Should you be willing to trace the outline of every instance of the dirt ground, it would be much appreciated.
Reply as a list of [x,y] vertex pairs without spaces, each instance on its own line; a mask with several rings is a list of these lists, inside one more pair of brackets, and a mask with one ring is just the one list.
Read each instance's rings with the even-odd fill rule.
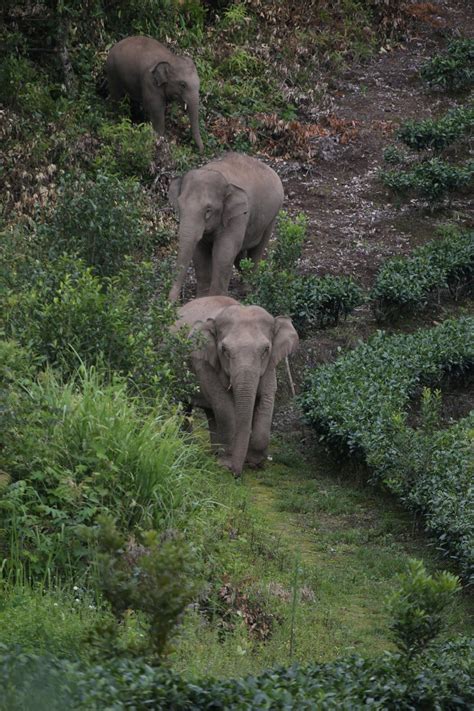
[[[273,160],[272,165],[282,178],[286,195],[284,208],[293,214],[303,211],[309,217],[308,234],[299,268],[305,273],[353,276],[364,288],[370,289],[380,265],[390,257],[409,253],[416,246],[433,238],[437,227],[450,222],[466,227],[474,226],[474,204],[465,198],[455,198],[433,208],[419,200],[397,201],[383,185],[378,176],[380,169],[389,167],[383,159],[383,149],[394,142],[394,131],[404,120],[434,117],[467,99],[426,90],[418,76],[421,65],[438,52],[454,37],[474,37],[474,2],[449,0],[431,4],[439,9],[430,23],[419,23],[407,41],[392,48],[383,49],[369,61],[352,67],[328,83],[328,95],[324,99],[324,109],[303,107],[299,117],[301,121],[323,122],[330,115],[347,122],[354,122],[350,140],[345,143],[336,136],[313,139],[314,153],[308,162]],[[375,320],[368,306],[362,306],[343,324],[334,329],[319,332],[302,344],[299,353],[291,359],[296,385],[300,387],[306,368],[333,360],[342,348],[352,347],[381,326]],[[412,330],[423,325],[430,326],[461,309],[472,311],[472,302],[461,304],[447,301],[438,307],[434,306],[415,318],[395,324],[382,324],[388,330]],[[276,415],[276,427],[283,431],[294,423],[296,414],[288,406],[289,386],[283,382]],[[459,415],[474,405],[474,396],[471,389],[463,399]],[[449,417],[456,418],[455,398],[451,398]]]
[[421,65],[446,45],[450,37],[474,35],[474,5],[466,0],[462,2],[439,2],[438,26],[426,23],[417,24],[417,32],[406,42],[388,51],[384,49],[368,62],[350,68],[339,78],[331,82],[324,112],[306,109],[301,119],[321,122],[329,113],[342,120],[355,122],[355,136],[345,144],[336,137],[315,138],[315,157],[308,163],[275,162],[274,166],[282,178],[286,194],[285,208],[293,214],[303,210],[309,217],[308,239],[304,249],[302,271],[319,274],[350,275],[369,288],[380,265],[389,257],[410,252],[413,247],[432,238],[436,228],[454,218],[459,224],[472,225],[474,221],[474,205],[468,205],[465,199],[456,199],[433,210],[425,203],[414,200],[398,203],[378,179],[379,169],[390,167],[383,161],[383,150],[394,141],[393,132],[404,120],[427,118],[438,115],[458,103],[459,98],[427,92],[417,75]]

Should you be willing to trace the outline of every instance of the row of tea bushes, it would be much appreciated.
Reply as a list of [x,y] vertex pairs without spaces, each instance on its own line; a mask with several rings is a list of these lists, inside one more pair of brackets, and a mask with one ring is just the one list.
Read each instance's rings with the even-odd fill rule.
[[472,284],[474,273],[474,231],[461,233],[454,229],[445,229],[443,238],[431,241],[413,251],[409,257],[396,257],[385,262],[378,273],[371,295],[374,311],[381,315],[392,315],[400,311],[420,309],[425,305],[432,294],[448,288],[455,297],[461,287]]
[[428,149],[441,150],[465,135],[471,133],[474,127],[474,108],[470,106],[460,106],[448,112],[438,119],[428,119],[421,121],[406,121],[397,132],[397,137],[410,148],[418,151]]
[[51,711],[79,709],[152,709],[171,711],[218,709],[236,710],[321,709],[432,709],[469,709],[474,702],[474,642],[461,638],[430,649],[429,653],[407,664],[404,656],[388,653],[377,659],[366,659],[356,656],[326,664],[302,666],[296,665],[268,670],[257,676],[226,680],[205,679],[189,681],[165,668],[152,667],[143,661],[120,659],[98,666],[87,666],[49,656],[36,656],[0,645],[0,685],[2,689],[0,708],[10,711],[45,708]]
[[380,480],[412,507],[422,510],[425,514],[428,528],[437,535],[440,545],[458,559],[465,577],[474,581],[474,492],[472,486],[472,461],[469,465],[469,449],[472,444],[472,418],[459,422],[453,430],[439,431],[438,413],[440,396],[425,390],[422,398],[421,425],[417,430],[407,424],[411,401],[423,385],[438,385],[444,378],[467,372],[474,364],[474,318],[467,317],[457,320],[447,320],[438,327],[408,335],[389,336],[382,331],[333,363],[315,370],[307,380],[301,402],[307,422],[319,432],[321,439],[362,457]]

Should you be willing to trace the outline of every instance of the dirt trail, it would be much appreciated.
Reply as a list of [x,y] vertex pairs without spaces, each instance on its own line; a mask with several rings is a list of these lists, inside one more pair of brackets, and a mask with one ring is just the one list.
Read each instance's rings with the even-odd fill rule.
[[310,219],[308,239],[304,249],[302,270],[310,273],[352,275],[366,287],[371,285],[378,266],[390,256],[407,253],[415,246],[432,238],[436,226],[445,223],[455,214],[457,223],[473,224],[474,211],[461,200],[457,200],[432,212],[424,205],[409,201],[398,206],[377,177],[378,169],[390,167],[383,161],[383,149],[393,141],[393,132],[404,120],[434,117],[457,103],[459,99],[427,92],[418,77],[419,68],[429,58],[445,47],[450,37],[474,35],[474,4],[456,1],[438,2],[440,27],[420,22],[417,34],[404,44],[389,51],[384,50],[365,64],[354,66],[332,83],[325,103],[331,107],[320,113],[315,109],[301,120],[318,121],[329,114],[343,120],[354,121],[357,135],[345,145],[335,138],[315,138],[315,158],[308,163],[278,161],[276,167],[282,177],[287,197],[285,206],[293,213],[304,211]]

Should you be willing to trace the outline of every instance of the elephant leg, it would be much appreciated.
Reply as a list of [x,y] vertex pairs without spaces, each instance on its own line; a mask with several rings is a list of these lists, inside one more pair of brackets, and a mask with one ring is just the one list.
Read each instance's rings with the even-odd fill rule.
[[213,453],[219,453],[221,444],[219,440],[217,426],[214,414],[212,409],[208,408],[203,408],[208,421],[209,432],[210,434],[211,446]]
[[211,247],[201,242],[197,244],[193,257],[193,260],[196,273],[197,285],[197,297],[208,296],[211,282],[212,262],[212,254]]
[[166,103],[164,96],[158,95],[147,90],[143,90],[143,106],[152,123],[153,128],[158,135],[162,136],[165,132],[165,117]]
[[275,221],[274,219],[264,231],[262,237],[260,241],[257,245],[253,247],[248,250],[248,256],[256,265],[260,261],[271,237],[274,227]]
[[205,405],[201,405],[205,411],[209,424],[211,443],[219,455],[219,459],[224,466],[230,466],[232,444],[235,434],[235,424],[234,405],[232,396],[221,384],[214,369],[206,363],[199,360],[194,360],[193,365],[200,387],[201,392],[204,399]]
[[232,238],[232,235],[226,235],[225,239],[218,239],[214,244],[212,254],[212,277],[209,295],[218,295],[227,294],[232,272],[233,264],[237,254],[239,253],[241,245],[243,241],[243,235],[238,241],[236,246],[236,240]]

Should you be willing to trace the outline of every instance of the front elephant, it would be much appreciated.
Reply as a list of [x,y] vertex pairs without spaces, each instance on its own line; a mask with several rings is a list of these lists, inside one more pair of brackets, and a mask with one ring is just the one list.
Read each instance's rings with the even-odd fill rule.
[[179,309],[178,327],[186,325],[191,327],[191,334],[197,338],[197,345],[192,355],[192,364],[198,380],[200,391],[195,403],[204,409],[208,419],[212,444],[222,464],[230,469],[236,476],[240,476],[245,462],[254,466],[263,465],[267,455],[277,383],[276,378],[276,365],[297,348],[299,339],[290,319],[285,317],[274,318],[259,306],[243,306],[230,297],[218,296],[195,299]]
[[133,101],[140,103],[151,120],[154,129],[160,135],[164,135],[165,125],[165,114],[167,101],[177,99],[185,106],[190,119],[192,135],[200,151],[204,149],[199,129],[199,79],[195,65],[191,59],[175,55],[159,42],[149,37],[134,36],[123,39],[112,47],[106,60],[106,70],[110,94],[113,101],[117,102],[127,94]]
[[260,259],[271,236],[275,219],[282,205],[284,196],[282,184],[277,174],[261,161],[245,155],[232,152],[196,170],[191,170],[182,177],[174,179],[170,185],[169,198],[172,205],[178,209],[180,220],[177,274],[169,295],[170,301],[176,301],[179,297],[188,267],[193,259],[197,280],[197,296],[226,294],[229,286],[233,265],[239,266],[240,260],[246,256],[256,263]]

